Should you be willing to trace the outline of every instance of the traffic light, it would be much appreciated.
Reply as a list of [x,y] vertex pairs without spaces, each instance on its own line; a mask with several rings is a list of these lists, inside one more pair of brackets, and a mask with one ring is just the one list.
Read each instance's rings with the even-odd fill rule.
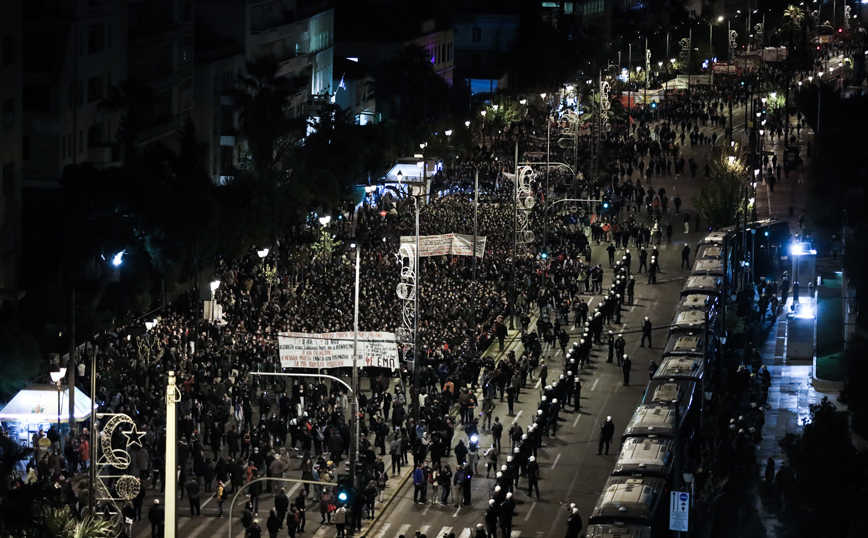
[[338,501],[344,505],[348,505],[352,503],[355,491],[352,486],[352,478],[345,475],[338,475],[337,480],[336,494],[335,496]]

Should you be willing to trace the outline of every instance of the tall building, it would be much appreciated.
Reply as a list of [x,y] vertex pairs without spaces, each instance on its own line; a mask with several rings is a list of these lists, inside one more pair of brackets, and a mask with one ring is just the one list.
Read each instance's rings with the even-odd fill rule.
[[3,6],[3,15],[0,19],[0,180],[2,184],[0,191],[0,309],[21,299],[23,292],[19,286],[19,276],[21,248],[21,186],[23,154],[27,149],[22,144],[23,121],[21,107],[23,98],[21,80],[23,62],[22,45],[23,34],[22,21],[22,3],[11,2]]
[[26,187],[55,187],[64,166],[90,161],[99,167],[119,163],[120,155],[115,138],[121,123],[122,111],[99,106],[112,87],[117,86],[127,75],[127,39],[125,14],[126,2],[102,0],[24,0],[23,77],[21,81],[26,99],[22,100],[23,118],[23,143],[26,149],[23,164],[23,175]]
[[196,44],[198,53],[205,57],[196,61],[196,106],[204,109],[195,111],[196,129],[200,140],[208,143],[207,167],[212,178],[219,182],[229,178],[244,146],[244,141],[237,137],[237,116],[234,112],[232,94],[237,76],[244,73],[244,63],[269,54],[275,56],[279,63],[278,76],[287,77],[292,94],[287,105],[289,115],[305,116],[314,112],[317,101],[331,98],[335,91],[333,77],[334,53],[334,11],[326,0],[198,0],[196,15],[198,26]]

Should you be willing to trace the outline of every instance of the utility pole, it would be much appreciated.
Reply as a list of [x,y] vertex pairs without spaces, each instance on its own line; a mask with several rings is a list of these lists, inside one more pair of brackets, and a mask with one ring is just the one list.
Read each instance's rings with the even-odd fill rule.
[[[75,288],[70,288],[69,321],[69,353],[66,366],[67,370],[67,381],[69,393],[68,410],[68,437],[73,437],[75,425],[75,379],[76,363],[75,359],[76,349],[76,328],[75,303],[76,299]],[[60,434],[60,424],[58,424],[58,434]],[[60,414],[60,409],[58,409],[58,418]],[[90,419],[93,423],[94,416]]]
[[177,465],[176,461],[177,439],[176,404],[181,398],[180,392],[176,385],[174,371],[168,371],[166,399],[166,449],[165,468],[163,477],[165,488],[164,506],[165,512],[164,538],[175,538],[177,521],[176,510],[177,494],[176,490],[177,482]]
[[358,362],[359,298],[360,266],[360,255],[361,245],[357,243],[355,247],[356,252],[355,267],[354,319],[352,384],[353,388],[352,392],[353,404],[353,440],[350,455],[350,465],[349,472],[353,479],[354,488],[356,483],[355,469],[355,465],[358,460],[359,446],[359,412],[358,389],[359,385],[358,374]]
[[473,221],[472,268],[471,325],[471,329],[474,335],[471,345],[474,352],[476,351],[476,340],[475,336],[476,320],[477,292],[477,259],[478,223],[478,187],[479,165],[477,162],[475,171],[474,188]]
[[413,402],[413,414],[417,424],[420,416],[419,400],[420,378],[420,366],[419,362],[421,357],[418,346],[418,320],[420,315],[419,292],[419,287],[421,283],[421,267],[419,267],[420,255],[419,251],[420,245],[419,235],[420,233],[420,216],[419,197],[414,198],[415,206],[415,230],[416,236],[414,258],[415,256],[416,279],[414,287],[414,338],[413,351],[414,355],[413,372],[413,386],[414,390],[412,402]]

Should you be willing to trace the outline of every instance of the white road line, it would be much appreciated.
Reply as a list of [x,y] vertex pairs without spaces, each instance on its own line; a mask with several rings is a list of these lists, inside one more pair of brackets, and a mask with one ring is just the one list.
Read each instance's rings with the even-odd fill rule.
[[554,469],[556,466],[562,454],[560,452],[556,457],[554,461],[551,466],[551,469]]
[[427,533],[431,526],[429,525],[423,525],[418,529],[421,534],[423,534],[427,535]]
[[539,389],[541,385],[541,379],[538,379],[536,383],[534,388]]
[[513,530],[512,532],[511,530],[510,538],[519,538],[520,536],[520,531],[518,530]]
[[590,391],[594,392],[600,380],[600,378],[597,378],[592,385]]
[[470,538],[471,534],[471,532],[470,528],[465,528],[460,534],[458,538]]
[[[195,538],[204,530],[209,526],[207,524],[203,524],[198,527],[188,534],[186,534],[186,538]],[[203,523],[205,523],[204,520]]]
[[431,505],[430,503],[426,503],[425,508],[424,507],[422,514],[426,516]]
[[577,425],[582,415],[579,413],[577,413],[577,416],[573,424],[574,429]]
[[515,417],[513,418],[512,423],[513,423],[517,422],[523,411],[524,410],[519,410]]
[[373,535],[372,538],[383,538],[391,527],[392,524],[387,522],[383,524],[376,534]]
[[440,538],[444,536],[444,535],[448,535],[452,530],[453,527],[449,526],[443,526],[437,535],[435,535],[435,538]]
[[334,529],[335,527],[328,525],[321,525],[314,533],[312,536],[316,538],[324,538],[328,534],[330,530]]
[[535,500],[531,505],[524,520],[525,522],[529,521],[530,518],[533,510],[537,503]]
[[[461,509],[461,502],[459,497],[459,505],[456,509],[452,516],[452,517],[457,518]],[[461,495],[460,491],[457,495]]]
[[406,536],[411,526],[410,524],[402,524],[399,529],[399,531],[395,536],[405,535]]

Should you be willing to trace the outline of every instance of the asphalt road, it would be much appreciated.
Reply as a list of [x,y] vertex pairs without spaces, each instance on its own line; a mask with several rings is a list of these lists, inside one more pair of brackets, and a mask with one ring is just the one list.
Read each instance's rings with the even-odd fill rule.
[[[540,499],[527,498],[524,480],[516,491],[517,513],[513,520],[513,537],[559,536],[565,532],[568,504],[576,504],[585,523],[617,458],[619,446],[618,439],[641,398],[648,380],[648,364],[653,359],[658,362],[667,339],[665,329],[654,330],[654,348],[641,348],[638,330],[647,315],[656,328],[666,326],[670,321],[689,270],[679,268],[681,250],[686,242],[695,254],[695,244],[705,233],[695,231],[691,197],[697,194],[704,179],[703,169],[710,147],[704,146],[689,147],[689,141],[684,151],[685,159],[695,158],[699,167],[696,180],[689,176],[654,178],[653,188],[665,187],[670,200],[678,193],[691,216],[691,233],[683,234],[683,218],[669,213],[663,220],[671,219],[675,233],[672,244],[663,243],[660,248],[662,270],[655,285],[648,285],[645,275],[636,275],[635,304],[624,308],[621,325],[606,327],[615,333],[624,332],[627,343],[626,351],[633,362],[630,386],[624,386],[622,373],[615,364],[606,364],[606,348],[596,345],[591,367],[582,373],[582,405],[580,414],[565,413],[557,437],[545,439],[546,446],[539,451],[538,458],[541,468]],[[417,530],[432,538],[440,538],[451,531],[461,538],[470,537],[477,523],[481,523],[494,480],[481,477],[472,481],[472,506],[466,507],[432,505],[429,487],[429,505],[414,505],[412,482],[403,482],[388,507],[372,521],[366,521],[361,536],[372,538],[394,538],[402,534],[411,537]],[[202,492],[202,517],[191,519],[187,499],[178,501],[178,538],[229,536],[229,502],[225,503],[225,519],[217,518],[217,506],[210,493]],[[494,413],[508,427],[514,419],[526,430],[537,407],[539,392],[534,389],[523,391],[515,407],[516,417],[507,417],[506,403],[498,403]],[[596,455],[599,426],[609,414],[617,427],[610,455]],[[318,508],[309,509],[305,537],[330,538],[337,534],[334,525],[319,526]],[[134,524],[133,538],[150,538],[150,526],[147,522],[147,512],[159,490],[149,489],[143,511],[143,521]],[[269,494],[263,493],[260,498],[259,522],[266,537],[265,522],[273,502]],[[232,524],[232,536],[244,536],[239,519],[246,497],[238,497]],[[561,374],[563,357],[552,354],[549,364],[549,380]],[[740,140],[744,114],[742,107],[734,110],[734,140]],[[605,245],[593,248],[592,262],[608,267]],[[489,446],[491,438],[486,430],[481,430],[481,447]],[[287,492],[292,500],[301,486],[287,484]],[[722,129],[704,128],[702,132],[722,135]],[[638,256],[632,249],[634,271],[638,264]],[[591,311],[601,296],[591,296]],[[611,271],[606,271],[604,286],[611,281]],[[300,472],[293,469],[289,476],[300,479]],[[464,434],[456,431],[455,443]],[[454,458],[443,459],[454,465]],[[287,536],[282,529],[278,536]]]

